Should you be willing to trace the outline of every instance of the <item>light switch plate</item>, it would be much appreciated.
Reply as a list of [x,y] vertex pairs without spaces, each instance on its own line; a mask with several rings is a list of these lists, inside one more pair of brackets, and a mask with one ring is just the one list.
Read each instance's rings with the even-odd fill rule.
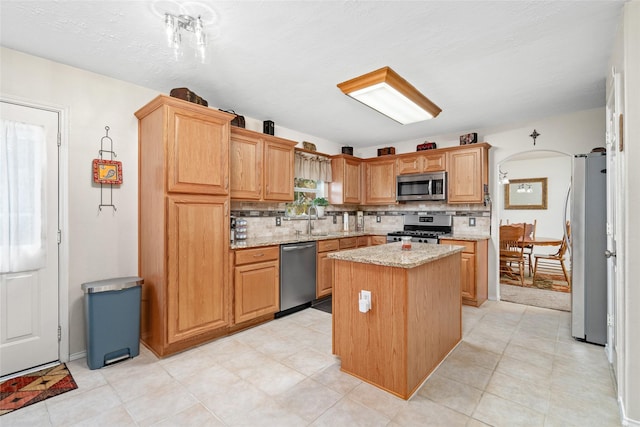
[[376,216],[376,222],[379,223],[381,222],[381,216]]
[[469,226],[471,227],[475,227],[476,225],[476,218],[474,217],[470,217],[469,220]]

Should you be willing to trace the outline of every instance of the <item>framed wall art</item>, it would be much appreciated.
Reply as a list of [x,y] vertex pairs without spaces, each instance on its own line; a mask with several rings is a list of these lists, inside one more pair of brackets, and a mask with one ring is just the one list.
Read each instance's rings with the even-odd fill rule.
[[119,161],[97,159],[93,159],[93,180],[95,183],[106,184],[122,184],[123,180],[122,173],[122,163]]

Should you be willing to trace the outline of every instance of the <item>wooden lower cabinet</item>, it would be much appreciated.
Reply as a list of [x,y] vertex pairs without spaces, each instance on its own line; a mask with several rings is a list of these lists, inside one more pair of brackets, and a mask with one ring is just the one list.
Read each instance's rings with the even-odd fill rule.
[[279,246],[236,250],[235,254],[234,277],[234,324],[246,322],[279,311]]
[[[334,269],[334,290],[332,322],[333,353],[341,359],[341,370],[407,400],[459,342],[462,337],[462,329],[460,295],[460,253],[454,253],[445,257],[411,268],[391,267],[336,259]],[[372,308],[364,314],[359,311],[358,294],[363,289],[371,291]]]
[[348,238],[343,238],[339,239],[339,248],[340,250],[353,249],[357,247],[358,243],[358,237],[346,237]]
[[358,236],[357,239],[357,248],[370,246],[370,236]]
[[449,239],[440,239],[441,244],[464,246],[465,248],[462,254],[461,277],[461,292],[463,304],[479,307],[487,299],[488,293],[488,240],[473,241]]
[[358,236],[356,237],[348,237],[340,239],[320,240],[317,244],[317,253],[316,294],[316,298],[321,298],[332,294],[333,284],[333,261],[327,257],[329,253],[335,252],[339,250],[353,249],[359,247],[365,247],[370,245],[370,236]]
[[230,298],[228,284],[228,253],[226,236],[228,236],[228,198],[218,196],[175,194],[166,197],[166,214],[141,205],[140,216],[147,221],[141,221],[140,232],[140,275],[145,279],[141,304],[141,341],[160,357],[181,351],[225,334],[230,323]]
[[370,245],[379,245],[386,244],[387,242],[387,236],[385,235],[376,235],[374,236],[370,236]]
[[317,242],[316,293],[316,298],[321,298],[332,294],[333,270],[333,260],[327,258],[328,254],[339,250],[339,239],[332,239],[330,240],[322,240]]

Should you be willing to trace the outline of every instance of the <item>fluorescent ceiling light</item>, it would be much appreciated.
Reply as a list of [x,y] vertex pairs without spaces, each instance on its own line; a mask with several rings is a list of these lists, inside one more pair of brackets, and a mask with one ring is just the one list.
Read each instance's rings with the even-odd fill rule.
[[398,122],[402,124],[408,124],[426,120],[436,117],[442,110],[422,94],[414,87],[390,68],[384,67],[380,69],[344,82],[337,85],[342,92]]

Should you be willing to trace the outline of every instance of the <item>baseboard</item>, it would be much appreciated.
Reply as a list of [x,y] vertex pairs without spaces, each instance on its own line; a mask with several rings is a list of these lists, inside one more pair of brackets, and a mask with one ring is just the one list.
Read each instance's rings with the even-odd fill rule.
[[624,426],[635,427],[640,427],[640,420],[633,420],[629,418],[627,418],[625,411],[624,403],[620,397],[618,399],[619,408],[623,427]]
[[78,360],[79,359],[86,358],[86,351],[81,351],[83,352],[74,353],[70,355],[69,360],[70,361]]

